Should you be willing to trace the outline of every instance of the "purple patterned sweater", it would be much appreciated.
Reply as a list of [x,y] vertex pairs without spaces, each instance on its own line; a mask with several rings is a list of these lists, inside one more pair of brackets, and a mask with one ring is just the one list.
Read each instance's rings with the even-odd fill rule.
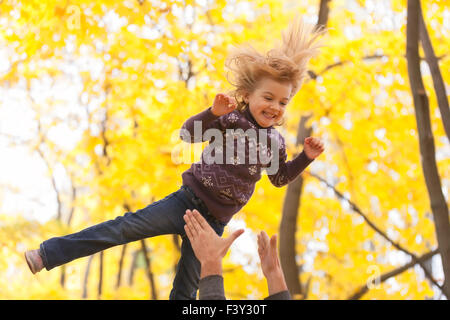
[[[183,141],[192,143],[206,141],[211,143],[203,150],[201,160],[192,164],[190,168],[182,174],[183,185],[189,186],[199,198],[203,200],[209,210],[217,219],[226,223],[249,201],[254,191],[256,182],[261,179],[261,171],[266,170],[269,179],[274,186],[281,187],[292,181],[313,161],[307,157],[304,151],[292,160],[288,162],[284,139],[274,127],[262,128],[256,121],[248,108],[241,112],[237,110],[219,117],[213,115],[210,107],[200,113],[191,117],[183,124],[180,136]],[[214,132],[221,134],[222,141],[204,133],[209,129],[218,129]],[[249,128],[258,133],[263,132],[267,134],[267,138],[258,134],[254,136],[245,134]],[[238,142],[245,148],[245,159],[239,151]],[[250,149],[256,150],[257,158],[250,158]],[[219,161],[211,161],[212,157],[223,160]],[[278,154],[273,153],[271,149],[275,149]],[[201,124],[201,131],[198,129]],[[196,124],[197,130],[194,129]]]

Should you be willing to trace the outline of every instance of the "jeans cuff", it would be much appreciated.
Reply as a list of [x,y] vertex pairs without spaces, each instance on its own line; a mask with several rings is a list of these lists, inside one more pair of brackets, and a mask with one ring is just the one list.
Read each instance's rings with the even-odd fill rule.
[[41,243],[40,246],[39,251],[39,255],[41,256],[43,263],[43,264],[47,271],[49,271],[47,258],[44,247],[44,243]]

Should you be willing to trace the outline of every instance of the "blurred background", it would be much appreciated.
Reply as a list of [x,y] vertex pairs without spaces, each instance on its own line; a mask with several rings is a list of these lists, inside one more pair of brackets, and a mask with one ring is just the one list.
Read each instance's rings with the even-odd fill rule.
[[[22,255],[50,237],[65,235],[144,207],[181,187],[181,174],[191,165],[172,161],[172,151],[181,144],[175,133],[186,119],[210,106],[216,94],[230,89],[223,63],[231,46],[249,42],[261,50],[270,50],[296,13],[310,23],[329,27],[321,54],[310,61],[309,79],[287,107],[287,123],[278,128],[287,140],[289,160],[302,150],[303,137],[316,136],[324,140],[326,150],[289,187],[275,188],[264,174],[250,202],[230,221],[224,235],[240,227],[247,230],[233,245],[224,262],[225,293],[228,299],[261,299],[268,294],[257,256],[256,234],[261,230],[279,235],[280,258],[290,291],[295,299],[445,299],[450,297],[450,229],[448,222],[450,175],[450,118],[448,102],[450,59],[450,9],[447,1],[365,0],[240,1],[206,0],[187,1],[7,0],[0,1],[0,299],[168,299],[181,249],[179,236],[159,236],[117,247],[32,276]],[[407,16],[416,17],[410,20],[412,31],[407,34]]]

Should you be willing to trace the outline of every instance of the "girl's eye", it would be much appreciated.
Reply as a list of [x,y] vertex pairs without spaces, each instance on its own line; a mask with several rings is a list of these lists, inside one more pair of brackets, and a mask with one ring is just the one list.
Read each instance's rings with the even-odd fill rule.
[[[266,100],[271,101],[272,99],[268,97],[265,97]],[[281,103],[282,106],[286,106],[288,104],[286,103]]]

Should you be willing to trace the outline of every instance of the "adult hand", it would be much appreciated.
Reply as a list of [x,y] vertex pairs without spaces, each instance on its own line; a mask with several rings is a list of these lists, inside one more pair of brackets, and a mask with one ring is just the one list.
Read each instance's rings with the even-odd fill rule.
[[276,244],[277,242],[277,235],[273,235],[270,240],[266,232],[262,231],[257,235],[258,249],[258,253],[260,258],[262,271],[266,278],[270,275],[275,271],[282,268],[281,267],[278,257]]
[[194,252],[197,258],[200,262],[202,266],[202,277],[207,275],[204,269],[207,265],[213,265],[217,266],[217,263],[221,263],[229,248],[236,238],[240,236],[244,231],[242,228],[234,232],[227,238],[221,238],[212,228],[199,212],[195,209],[192,211],[187,209],[184,218],[186,225],[184,226],[185,230]]
[[235,99],[225,94],[221,93],[217,94],[214,100],[213,104],[211,108],[211,112],[216,116],[221,116],[229,113],[235,110],[237,106]]
[[267,280],[269,295],[272,295],[279,292],[283,291],[288,290],[282,270],[281,265],[279,261],[277,249],[277,235],[273,235],[270,239],[265,231],[261,231],[258,235],[258,253],[260,258],[262,271]]

